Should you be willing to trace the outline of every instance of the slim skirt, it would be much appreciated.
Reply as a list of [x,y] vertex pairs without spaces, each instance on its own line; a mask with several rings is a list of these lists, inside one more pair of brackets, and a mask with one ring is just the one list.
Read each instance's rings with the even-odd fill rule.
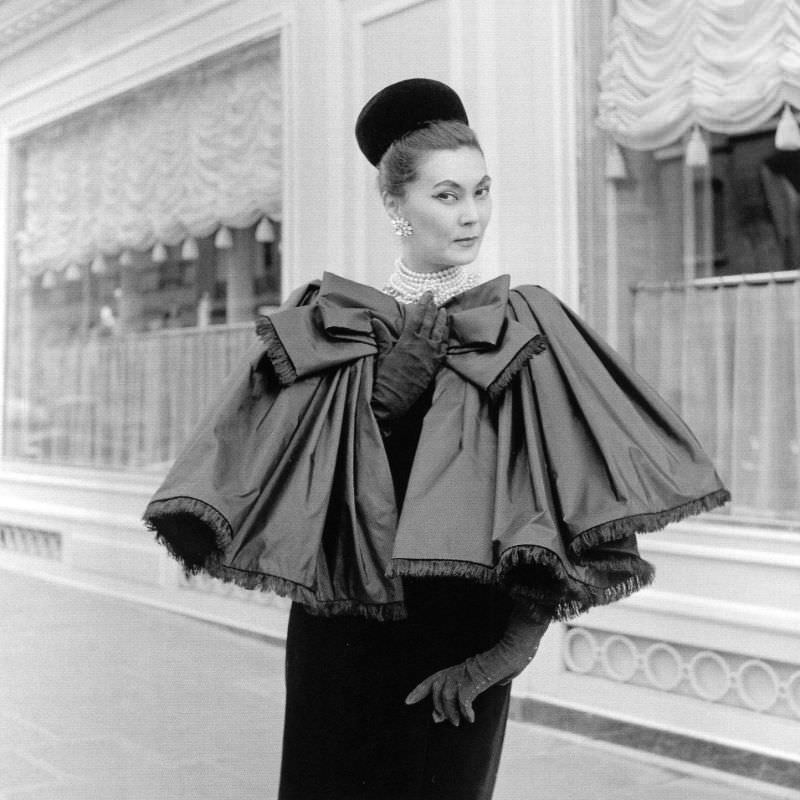
[[381,622],[353,617],[322,617],[309,614],[300,604],[293,605],[290,616],[286,655],[286,705],[279,800],[490,800],[500,759],[508,711],[510,686],[494,686],[479,696],[474,704],[476,721],[453,726],[447,721],[434,724],[430,698],[408,707],[403,699],[425,677],[494,645],[504,629],[510,608],[508,600],[492,588],[454,579],[405,580],[405,590],[409,619],[396,622]]

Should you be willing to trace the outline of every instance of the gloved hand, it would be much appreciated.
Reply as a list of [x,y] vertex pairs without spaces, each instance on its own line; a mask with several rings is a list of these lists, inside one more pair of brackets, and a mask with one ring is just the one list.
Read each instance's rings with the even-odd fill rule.
[[372,319],[372,325],[378,350],[371,404],[376,418],[381,426],[406,414],[432,381],[446,354],[449,327],[446,312],[435,305],[432,293],[424,293],[419,303],[411,304],[406,307],[405,322],[401,333],[394,346],[388,328],[380,319]]
[[447,719],[455,726],[459,726],[462,717],[470,722],[476,721],[472,703],[479,694],[494,685],[508,682],[521,673],[534,657],[548,624],[532,622],[522,611],[515,607],[510,617],[508,625],[500,641],[493,648],[469,658],[463,663],[438,671],[421,682],[406,698],[406,705],[418,702],[430,694],[434,706],[433,719],[438,723]]

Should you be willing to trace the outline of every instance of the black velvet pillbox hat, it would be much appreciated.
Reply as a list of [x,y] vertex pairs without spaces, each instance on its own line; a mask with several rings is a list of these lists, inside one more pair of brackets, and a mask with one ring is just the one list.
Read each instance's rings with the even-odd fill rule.
[[432,122],[456,120],[468,124],[467,114],[461,101],[456,92],[444,83],[427,78],[413,78],[389,85],[373,96],[365,105],[358,117],[355,128],[358,145],[369,161],[376,167],[392,143],[407,133],[419,129]]

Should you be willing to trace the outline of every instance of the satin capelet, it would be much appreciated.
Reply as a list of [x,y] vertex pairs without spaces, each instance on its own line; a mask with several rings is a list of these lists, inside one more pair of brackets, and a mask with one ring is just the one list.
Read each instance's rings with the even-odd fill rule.
[[730,497],[693,434],[661,397],[568,308],[541,287],[525,286],[510,290],[508,275],[477,286],[445,303],[452,331],[445,364],[437,375],[432,404],[424,419],[402,510],[398,510],[382,436],[370,406],[376,348],[370,318],[380,317],[397,336],[405,308],[387,294],[326,272],[322,281],[298,290],[282,308],[259,324],[260,338],[204,417],[146,509],[145,522],[189,571],[201,571],[246,587],[277,591],[321,614],[358,614],[385,620],[404,617],[402,576],[457,577],[498,585],[527,605],[533,618],[564,618],[623,597],[652,581],[654,568],[637,554],[635,535],[725,503]]

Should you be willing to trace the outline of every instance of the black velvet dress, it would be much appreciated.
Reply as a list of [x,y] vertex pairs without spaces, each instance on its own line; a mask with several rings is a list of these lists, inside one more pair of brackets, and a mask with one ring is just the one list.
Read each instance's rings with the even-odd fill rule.
[[[504,629],[510,609],[510,601],[495,588],[456,578],[403,579],[408,618],[401,621],[379,621],[349,616],[315,617],[296,602],[291,609],[287,641],[286,668],[287,694],[279,800],[487,800],[491,798],[501,753],[508,710],[510,685],[492,687],[473,703],[477,721],[455,727],[448,722],[434,723],[430,698],[408,707],[403,700],[418,683],[436,671],[461,662],[495,644]],[[399,503],[402,503],[424,413],[430,402],[429,394],[398,424],[385,442]]]

